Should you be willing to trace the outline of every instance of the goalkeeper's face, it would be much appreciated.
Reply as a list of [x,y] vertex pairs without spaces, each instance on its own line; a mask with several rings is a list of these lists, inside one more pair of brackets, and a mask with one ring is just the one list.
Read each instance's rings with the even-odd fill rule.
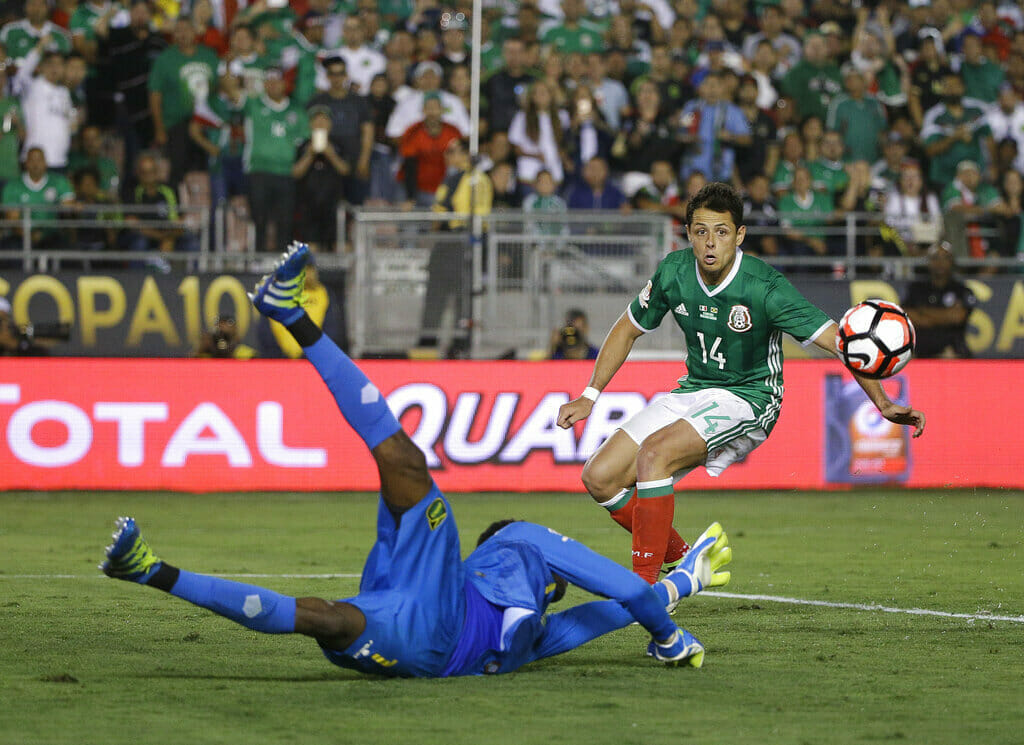
[[745,236],[745,226],[737,226],[729,212],[719,212],[705,208],[699,208],[694,211],[691,222],[687,229],[689,238],[692,244],[696,261],[702,276],[707,283],[716,284],[725,277],[734,264],[737,249],[741,244]]

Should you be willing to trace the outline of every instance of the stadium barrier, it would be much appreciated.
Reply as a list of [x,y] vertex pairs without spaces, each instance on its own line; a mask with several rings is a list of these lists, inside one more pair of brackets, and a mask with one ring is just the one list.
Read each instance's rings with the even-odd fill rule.
[[[5,359],[0,370],[0,489],[109,489],[190,491],[309,490],[376,490],[378,476],[368,453],[337,412],[333,401],[310,364],[275,361]],[[1023,361],[917,361],[886,385],[893,399],[909,401],[928,415],[927,432],[917,441],[881,418],[835,361],[788,361],[785,367],[787,393],[778,424],[769,439],[746,460],[713,479],[699,469],[684,479],[680,489],[841,489],[857,483],[896,483],[911,487],[1024,487],[1017,427],[1024,415],[1024,393],[1017,384],[1024,374]],[[625,366],[597,403],[590,418],[568,431],[555,426],[558,407],[582,390],[592,366],[586,362],[424,362],[369,361],[362,364],[427,457],[438,485],[449,491],[581,491],[580,467],[620,422],[670,387],[683,369],[679,362],[639,362]]]

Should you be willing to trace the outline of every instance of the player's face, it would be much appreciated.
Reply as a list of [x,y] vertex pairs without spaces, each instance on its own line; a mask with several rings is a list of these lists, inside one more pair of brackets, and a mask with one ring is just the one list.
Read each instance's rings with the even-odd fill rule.
[[703,208],[695,210],[687,230],[689,238],[692,243],[697,264],[703,278],[708,284],[717,284],[728,272],[734,263],[737,249],[745,237],[745,226],[736,226],[731,215],[726,212],[718,212]]

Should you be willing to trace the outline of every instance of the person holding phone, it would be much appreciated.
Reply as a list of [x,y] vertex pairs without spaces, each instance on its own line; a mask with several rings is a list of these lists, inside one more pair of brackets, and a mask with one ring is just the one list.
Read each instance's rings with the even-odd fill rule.
[[297,203],[299,208],[298,232],[305,237],[309,244],[320,250],[329,250],[335,243],[337,222],[336,215],[338,205],[346,200],[345,179],[352,171],[352,165],[341,156],[342,146],[338,139],[332,135],[332,122],[331,109],[323,105],[316,105],[309,109],[310,127],[310,137],[297,147],[297,159],[292,169],[292,176],[296,181]]

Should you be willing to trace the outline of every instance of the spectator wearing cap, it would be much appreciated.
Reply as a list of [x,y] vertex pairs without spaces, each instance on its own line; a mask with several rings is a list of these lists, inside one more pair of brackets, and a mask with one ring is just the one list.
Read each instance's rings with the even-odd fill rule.
[[828,129],[838,131],[842,136],[846,160],[865,160],[872,164],[879,156],[879,143],[887,122],[885,109],[878,99],[867,92],[864,74],[852,64],[846,64],[843,70],[843,79],[846,92],[833,98],[829,106],[825,124]]
[[964,82],[965,90],[970,92],[970,97],[988,104],[994,104],[998,97],[1000,87],[1005,78],[1005,72],[999,65],[984,56],[981,36],[973,33],[969,33],[964,36],[962,43],[962,53],[959,62],[959,73]]
[[447,91],[440,90],[442,72],[439,64],[432,61],[418,63],[414,72],[414,81],[417,91],[401,99],[390,117],[386,130],[387,136],[397,140],[414,124],[423,120],[425,97],[431,93],[436,94],[441,104],[443,120],[453,126],[464,136],[468,135],[470,127],[468,112],[458,97]]
[[882,232],[883,238],[895,247],[898,253],[905,255],[919,255],[929,246],[939,239],[943,230],[943,216],[938,198],[933,191],[927,190],[919,164],[912,160],[905,160],[900,167],[896,181],[887,191],[884,201],[884,211],[885,221]]
[[922,126],[925,113],[942,101],[944,81],[953,72],[944,55],[941,35],[935,29],[924,29],[918,40],[916,58],[910,69],[910,80],[908,96],[908,107],[913,121],[918,128]]
[[7,56],[17,64],[21,64],[27,55],[38,46],[40,54],[47,52],[54,52],[67,55],[72,49],[71,40],[65,30],[48,20],[49,12],[47,0],[25,0],[24,9],[24,17],[6,24],[0,30],[0,43],[7,52]]
[[[265,90],[264,95],[247,100],[245,107],[245,130],[247,139],[244,160],[248,182],[250,211],[256,227],[256,250],[267,251],[292,239],[293,216],[295,201],[295,183],[292,173],[296,148],[308,135],[308,119],[304,109],[291,102],[286,93],[286,83],[281,68],[268,68],[264,82]],[[268,233],[271,224],[275,229],[275,241],[270,243]]]
[[681,121],[684,133],[682,137],[687,146],[683,157],[681,171],[683,178],[696,171],[702,172],[709,180],[730,182],[733,178],[736,153],[736,147],[748,147],[752,142],[749,123],[740,108],[723,97],[722,76],[718,73],[709,73],[699,86],[699,98],[688,103],[682,110]]
[[461,134],[455,127],[443,121],[443,112],[440,96],[436,93],[427,93],[423,104],[424,116],[423,120],[411,126],[403,135],[398,147],[398,153],[404,159],[400,176],[405,186],[407,202],[422,206],[430,206],[434,200],[434,195],[444,178],[446,169],[445,153],[450,143],[460,139]]
[[999,191],[994,185],[983,180],[979,165],[973,161],[965,160],[958,164],[955,178],[940,194],[943,209],[947,214],[948,236],[965,236],[967,253],[974,258],[982,258],[987,255],[989,248],[988,241],[978,234],[982,219],[1005,213],[1005,204]]
[[363,95],[368,93],[373,76],[385,72],[386,60],[383,54],[366,43],[365,26],[359,15],[352,14],[345,18],[342,28],[342,45],[336,49],[331,51],[328,56],[341,56],[346,64],[349,78],[356,93]]
[[219,61],[213,51],[197,43],[196,30],[189,17],[181,14],[174,24],[174,44],[161,52],[154,62],[148,78],[149,106],[154,125],[153,143],[163,148],[170,163],[170,185],[175,188],[186,172],[202,161],[202,154],[195,156],[198,149],[189,138],[188,127],[197,101],[205,99],[215,88]]
[[954,276],[954,258],[949,244],[934,244],[928,252],[928,278],[911,282],[900,302],[913,322],[916,333],[915,357],[923,358],[950,357],[970,357],[971,353],[967,345],[965,335],[968,319],[977,302],[975,295],[964,283]]
[[337,208],[346,198],[346,179],[352,172],[352,164],[341,155],[345,144],[334,133],[332,125],[332,110],[328,105],[314,104],[308,111],[310,126],[310,137],[298,146],[297,158],[292,168],[292,175],[297,182],[298,232],[316,250],[324,250],[334,246],[337,236]]
[[892,188],[898,183],[900,171],[904,161],[908,156],[908,149],[906,140],[900,132],[895,130],[891,130],[885,135],[882,150],[882,157],[873,164],[871,170],[873,179],[881,183],[887,188]]
[[781,91],[795,100],[801,117],[818,116],[824,119],[832,99],[842,92],[842,81],[838,66],[830,59],[826,42],[821,34],[812,32],[805,37],[803,58],[785,75],[781,82]]
[[451,20],[445,22],[442,18],[441,48],[436,60],[441,65],[444,80],[449,80],[452,70],[457,66],[468,66],[470,61],[467,47],[466,32],[468,27],[464,15],[460,13],[453,13]]
[[800,61],[801,54],[801,46],[798,39],[784,31],[782,10],[775,4],[765,4],[759,6],[758,16],[759,32],[746,36],[742,48],[743,55],[748,62],[754,61],[759,44],[766,41],[775,53],[777,64],[773,71],[776,76],[783,75]]
[[361,206],[366,197],[370,172],[370,163],[374,142],[374,125],[369,105],[365,97],[350,92],[346,63],[342,57],[332,57],[325,60],[323,65],[328,79],[328,89],[309,100],[309,107],[326,107],[329,112],[332,140],[338,145],[338,154],[348,167],[346,173],[342,174],[347,202]]
[[948,184],[957,176],[957,165],[964,160],[980,163],[986,158],[992,163],[995,158],[995,149],[991,131],[986,120],[986,112],[982,106],[964,97],[964,83],[958,75],[948,74],[944,80],[944,90],[942,102],[927,112],[920,135],[925,144],[925,151],[930,160],[929,181],[939,187]]
[[577,52],[586,53],[603,50],[605,46],[602,27],[588,18],[584,0],[561,0],[562,18],[541,26],[540,35],[542,44],[553,48],[559,53]]
[[207,166],[210,182],[211,205],[215,208],[230,197],[248,194],[243,159],[245,144],[245,106],[247,99],[242,87],[241,64],[235,61],[221,64],[217,92],[197,104],[189,128],[190,137],[207,155]]
[[505,40],[502,45],[503,67],[493,74],[484,82],[481,92],[487,103],[486,114],[489,132],[507,131],[518,108],[518,101],[529,85],[536,79],[536,75],[526,68],[526,53],[525,46],[519,38],[514,37]]
[[319,19],[318,24],[322,29],[322,40],[318,43],[323,50],[333,49],[341,44],[344,15],[336,11],[338,7],[334,0],[307,0],[308,12],[317,13]]
[[1024,106],[1021,102],[1020,96],[1009,83],[1004,82],[1000,87],[999,97],[995,106],[989,108],[986,115],[986,120],[992,132],[994,140],[999,143],[1009,138],[1016,146],[1016,159],[1012,165],[1019,171],[1024,173]]
[[98,55],[109,61],[108,74],[105,80],[113,97],[119,102],[115,115],[118,135],[124,144],[124,163],[129,166],[124,169],[121,187],[123,197],[127,198],[134,190],[134,174],[131,167],[139,151],[153,141],[154,131],[148,96],[148,78],[153,62],[167,45],[162,36],[151,29],[151,11],[147,0],[132,0],[128,13],[128,26],[112,28],[107,24],[97,24],[95,28],[99,44]]

